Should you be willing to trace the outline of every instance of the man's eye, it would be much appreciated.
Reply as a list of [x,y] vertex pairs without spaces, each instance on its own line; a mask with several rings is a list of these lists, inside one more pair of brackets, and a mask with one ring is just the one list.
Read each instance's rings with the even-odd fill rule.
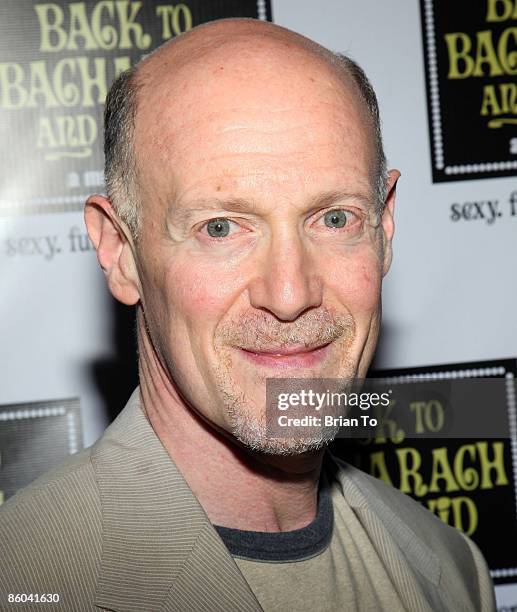
[[325,213],[324,218],[325,226],[333,228],[342,228],[347,224],[348,220],[347,212],[343,210],[333,210]]
[[326,212],[319,220],[320,222],[322,219],[326,227],[334,229],[340,229],[348,227],[347,231],[354,229],[358,229],[358,227],[361,223],[360,215],[346,209],[334,209]]
[[206,225],[207,232],[210,237],[217,238],[223,238],[229,235],[231,228],[229,219],[224,218],[217,218],[209,221]]

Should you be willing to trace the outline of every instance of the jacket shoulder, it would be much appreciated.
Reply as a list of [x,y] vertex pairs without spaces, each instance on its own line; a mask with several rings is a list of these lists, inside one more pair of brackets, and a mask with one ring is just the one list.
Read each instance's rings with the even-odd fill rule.
[[407,555],[412,551],[416,567],[420,566],[428,576],[433,565],[432,559],[436,568],[436,580],[446,591],[453,590],[461,584],[473,599],[478,602],[476,609],[483,610],[495,610],[494,591],[487,564],[475,543],[459,530],[445,523],[420,503],[394,487],[360,470],[333,456],[338,467],[342,484],[346,487],[349,482],[353,483],[348,492],[351,502],[361,506],[374,513],[383,523],[399,546],[403,546]]
[[90,593],[94,591],[101,554],[101,506],[93,468],[90,461],[90,449],[86,449],[72,457],[56,468],[45,474],[17,493],[0,507],[0,540],[2,544],[2,570],[0,574],[0,590],[3,596],[2,603],[6,601],[5,593],[58,593],[65,609],[84,610],[86,601],[91,601]]
[[345,479],[350,479],[362,494],[361,500],[386,518],[395,517],[416,535],[426,545],[433,550],[443,544],[449,549],[469,551],[464,535],[458,530],[445,523],[420,503],[391,485],[356,468],[338,458],[333,457]]

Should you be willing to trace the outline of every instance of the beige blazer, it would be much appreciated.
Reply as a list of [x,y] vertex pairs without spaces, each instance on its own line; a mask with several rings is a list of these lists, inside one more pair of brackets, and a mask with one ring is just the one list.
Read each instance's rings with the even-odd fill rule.
[[[0,507],[0,610],[39,610],[147,612],[161,611],[258,612],[261,608],[240,571],[180,473],[165,451],[141,409],[138,388],[122,412],[96,443],[18,493]],[[347,501],[357,515],[388,571],[408,610],[449,611],[495,611],[493,589],[485,562],[476,547],[458,531],[444,524],[420,505],[391,487],[337,460],[337,475]],[[60,604],[8,604],[8,593],[59,594]]]

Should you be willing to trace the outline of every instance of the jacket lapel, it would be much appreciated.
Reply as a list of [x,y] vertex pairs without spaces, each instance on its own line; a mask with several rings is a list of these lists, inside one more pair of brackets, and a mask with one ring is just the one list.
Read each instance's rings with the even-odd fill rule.
[[385,501],[374,480],[359,470],[331,456],[334,467],[335,476],[340,482],[346,501],[353,509],[367,533],[378,554],[390,574],[399,594],[405,602],[408,610],[424,610],[435,612],[445,611],[446,607],[441,597],[439,588],[441,573],[441,565],[438,558],[407,524]]
[[260,606],[230,554],[209,521],[204,511],[158,439],[140,406],[139,389],[137,389],[122,412],[92,449],[91,457],[99,486],[102,510],[103,535],[102,556],[96,603],[98,607],[128,612],[179,610],[238,610],[261,611]]

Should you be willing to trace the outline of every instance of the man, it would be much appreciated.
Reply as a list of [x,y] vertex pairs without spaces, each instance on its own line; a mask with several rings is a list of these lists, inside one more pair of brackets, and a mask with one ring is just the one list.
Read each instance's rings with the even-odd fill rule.
[[124,410],[97,443],[10,500],[1,513],[4,592],[57,593],[65,610],[494,610],[493,591],[483,557],[471,542],[401,493],[325,454],[323,436],[270,438],[265,429],[265,381],[269,378],[364,378],[374,350],[379,329],[381,282],[390,265],[397,170],[386,173],[375,95],[361,70],[351,60],[336,56],[306,38],[272,24],[246,20],[226,20],[201,26],[158,49],[114,84],[107,101],[105,150],[108,197],[93,195],[86,204],[86,223],[112,294],[125,305],[137,304],[140,386]]

